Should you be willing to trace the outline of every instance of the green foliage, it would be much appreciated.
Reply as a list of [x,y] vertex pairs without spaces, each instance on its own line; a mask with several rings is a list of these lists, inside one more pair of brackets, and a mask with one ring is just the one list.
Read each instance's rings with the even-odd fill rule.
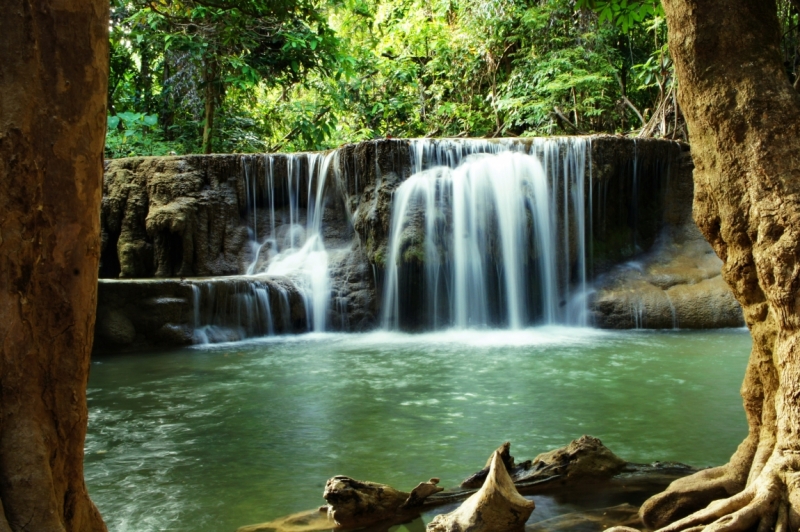
[[[214,151],[226,152],[326,149],[343,143],[381,137],[538,135],[583,132],[628,132],[642,125],[632,106],[649,118],[671,85],[671,72],[660,5],[652,0],[332,0],[326,3],[307,0],[112,0],[110,115],[119,117],[123,126],[109,129],[107,155],[166,152],[186,153],[204,150],[204,132],[214,134]],[[142,127],[121,117],[123,112],[158,115],[158,124]]]
[[663,9],[659,0],[578,0],[577,4],[579,8],[589,8],[599,13],[599,22],[609,21],[621,28],[623,32],[628,32],[638,24],[657,16],[664,17]]
[[107,122],[108,133],[106,140],[106,154],[113,158],[140,155],[168,155],[172,150],[173,146],[163,141],[157,129],[158,121],[158,115],[132,112],[123,112],[108,117]]

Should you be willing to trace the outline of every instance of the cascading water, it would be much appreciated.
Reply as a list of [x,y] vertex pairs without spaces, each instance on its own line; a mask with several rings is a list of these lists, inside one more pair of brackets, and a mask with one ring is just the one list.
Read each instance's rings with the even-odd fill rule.
[[246,266],[242,275],[193,283],[194,335],[196,343],[208,343],[297,331],[290,299],[299,294],[305,318],[302,322],[305,328],[317,332],[325,331],[331,295],[328,255],[322,236],[326,181],[331,163],[337,156],[335,152],[326,154],[306,153],[286,155],[242,156],[243,186],[246,196],[251,261]]
[[[624,154],[610,175],[608,161],[597,167],[598,177],[592,178],[592,140],[585,138],[489,140],[431,139],[376,141],[325,153],[277,154],[241,156],[241,212],[250,236],[250,253],[238,279],[253,286],[220,292],[204,284],[196,305],[216,304],[216,313],[195,311],[195,329],[214,331],[222,323],[246,336],[289,332],[364,329],[378,324],[387,329],[505,328],[518,329],[539,324],[589,325],[588,291],[598,263],[601,272],[608,269],[609,258],[638,248],[641,178],[658,185],[665,170],[660,163],[640,169],[639,146],[632,144],[632,158]],[[615,210],[615,219],[607,221],[608,202],[629,207]],[[597,213],[592,212],[595,192],[598,200]],[[595,242],[603,248],[593,257]],[[253,324],[252,320],[266,320],[271,323]],[[623,174],[615,169],[626,164]]]
[[[303,296],[309,328],[315,332],[325,331],[331,290],[328,263],[328,255],[322,236],[322,222],[326,181],[331,163],[336,157],[336,151],[325,154],[308,153],[282,156],[286,158],[285,182],[281,188],[285,195],[281,202],[287,207],[282,214],[276,208],[275,160],[273,156],[265,155],[264,175],[257,177],[245,163],[245,187],[248,193],[247,202],[252,211],[251,242],[254,258],[245,270],[248,275],[284,276],[294,281]],[[259,227],[257,218],[258,206],[263,204],[269,205],[269,232],[259,239]],[[281,219],[281,235],[276,230],[279,215],[285,215],[288,209],[288,219]],[[305,180],[302,173],[305,168]]]
[[591,197],[586,196],[585,177],[587,139],[536,139],[531,142],[505,141],[418,140],[412,143],[411,155],[414,174],[395,190],[385,273],[382,322],[386,328],[402,328],[409,314],[415,314],[417,328],[502,326],[517,329],[534,323],[586,325],[585,298],[587,283],[587,225],[586,205],[591,206]]

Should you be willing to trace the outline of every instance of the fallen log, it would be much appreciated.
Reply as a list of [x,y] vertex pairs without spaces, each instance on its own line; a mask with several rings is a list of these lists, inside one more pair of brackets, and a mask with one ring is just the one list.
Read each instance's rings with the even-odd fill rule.
[[501,450],[496,450],[490,460],[489,470],[481,489],[472,495],[459,507],[451,513],[436,516],[427,527],[427,532],[510,532],[522,529],[535,507],[535,503],[521,496],[516,489],[503,461]]

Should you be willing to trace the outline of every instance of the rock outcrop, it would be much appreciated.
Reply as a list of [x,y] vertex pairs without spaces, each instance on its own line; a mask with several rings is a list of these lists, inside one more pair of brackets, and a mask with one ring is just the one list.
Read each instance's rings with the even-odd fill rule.
[[667,329],[672,328],[692,328],[696,329],[744,326],[741,308],[720,274],[722,263],[699,231],[692,218],[692,201],[693,195],[692,176],[693,164],[688,151],[684,151],[671,163],[674,167],[673,177],[664,196],[663,223],[659,230],[658,239],[635,256],[619,257],[622,261],[598,273],[595,289],[589,300],[592,321],[597,327],[614,329],[641,328]]

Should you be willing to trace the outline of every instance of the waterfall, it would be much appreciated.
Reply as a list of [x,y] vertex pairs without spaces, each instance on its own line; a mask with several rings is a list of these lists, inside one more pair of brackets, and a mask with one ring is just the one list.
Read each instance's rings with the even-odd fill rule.
[[[264,154],[261,166],[264,174],[259,175],[254,171],[252,161],[243,160],[244,178],[248,209],[253,213],[250,229],[253,261],[246,268],[247,275],[283,276],[293,281],[304,299],[307,321],[311,330],[318,332],[325,331],[331,290],[328,263],[328,254],[322,237],[325,191],[328,171],[337,153],[331,152],[326,154],[308,153],[274,156]],[[268,208],[268,226],[263,228],[264,234],[260,238],[257,210],[262,206]],[[285,166],[285,172],[281,176],[283,182],[276,182],[275,164],[277,156]]]
[[385,272],[382,321],[385,328],[403,328],[411,314],[416,314],[416,326],[427,328],[454,327],[459,328],[497,326],[517,329],[536,323],[586,325],[585,298],[587,287],[587,229],[585,172],[588,141],[578,138],[522,141],[418,140],[411,144],[412,175],[395,190]]
[[[275,333],[273,305],[270,295],[272,292],[279,293],[285,289],[278,284],[265,280],[255,280],[238,277],[220,278],[190,281],[193,298],[193,327],[195,343],[211,343],[242,340],[249,337],[271,335]],[[277,298],[277,314],[283,319],[281,332],[291,332],[291,327],[287,320],[291,311],[288,299]]]

